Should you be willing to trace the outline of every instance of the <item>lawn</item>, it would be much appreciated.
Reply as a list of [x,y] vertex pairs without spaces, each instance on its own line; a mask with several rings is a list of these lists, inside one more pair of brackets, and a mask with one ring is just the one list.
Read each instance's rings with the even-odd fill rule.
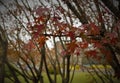
[[[96,83],[95,81],[93,78],[94,75],[95,80],[96,79],[97,83],[102,83],[103,82],[99,79],[101,78],[99,78],[95,75],[96,74],[92,72],[93,74],[93,75],[91,75],[86,71],[82,72],[83,71],[79,71],[81,67],[79,66],[80,67],[77,66],[74,68],[78,70],[76,71],[75,72],[75,73],[72,83]],[[49,83],[46,73],[43,72],[44,83]],[[92,67],[97,68],[103,69],[105,68],[101,65],[92,65]],[[57,83],[62,83],[61,76],[59,75],[57,75]],[[120,83],[120,80],[114,79],[116,78],[111,77],[114,81],[114,83]],[[21,83],[25,83],[23,78],[20,76],[17,77],[20,79]],[[6,77],[5,82],[6,83],[14,83],[12,82],[8,79]],[[106,79],[106,78],[103,79],[107,81],[104,83],[111,83],[107,80]],[[108,64],[107,67],[106,65],[107,69],[111,69],[111,68]],[[91,69],[90,65],[89,67],[88,65],[88,69]],[[51,74],[51,75],[54,79],[54,75]],[[71,72],[73,68],[71,65]],[[103,75],[102,77],[104,77]]]
[[[96,83],[94,79],[92,77],[88,72],[75,72],[75,75],[73,80],[72,83]],[[43,73],[44,79],[44,83],[49,83],[48,79],[45,73]],[[60,75],[57,75],[57,83],[62,83],[61,80],[61,79]],[[92,75],[96,78],[97,82],[98,83],[102,83],[102,82],[96,75]],[[120,83],[120,80],[114,79],[114,83]],[[21,83],[25,83],[22,77],[19,76],[19,79],[23,82]],[[7,78],[5,83],[13,83],[11,82],[10,82]],[[106,83],[110,83],[110,82],[106,80]],[[52,76],[53,78],[53,75]],[[32,82],[31,81],[31,83],[32,83]]]

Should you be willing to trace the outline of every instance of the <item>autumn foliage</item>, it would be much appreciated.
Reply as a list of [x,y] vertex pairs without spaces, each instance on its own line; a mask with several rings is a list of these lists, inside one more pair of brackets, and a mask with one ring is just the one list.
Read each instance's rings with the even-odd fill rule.
[[[101,65],[100,61],[104,60],[103,64],[106,65],[111,65],[115,72],[115,77],[120,78],[120,73],[119,61],[116,55],[120,55],[119,48],[120,50],[120,23],[119,18],[116,17],[105,5],[102,1],[94,0],[59,0],[55,0],[57,1],[57,5],[52,2],[52,0],[49,4],[50,0],[45,0],[46,4],[48,2],[49,5],[46,5],[39,0],[39,5],[35,6],[31,8],[31,7],[27,1],[28,0],[21,0],[22,5],[16,0],[14,5],[18,7],[19,11],[13,11],[3,3],[3,6],[8,9],[9,18],[14,18],[13,20],[14,24],[12,23],[14,25],[9,24],[11,27],[5,30],[8,36],[7,35],[9,45],[8,48],[8,61],[10,61],[14,58],[14,64],[19,66],[20,70],[17,71],[17,69],[12,67],[15,71],[13,74],[17,72],[24,78],[27,83],[30,83],[27,81],[31,80],[35,83],[39,82],[44,83],[43,81],[42,72],[46,72],[48,78],[50,82],[51,83],[56,83],[57,77],[57,73],[58,71],[62,79],[62,83],[67,83],[72,82],[72,78],[70,76],[70,66],[78,64],[79,58],[77,57],[84,57],[89,60],[93,59],[99,63]],[[49,72],[49,66],[53,68],[54,80],[51,76]],[[50,48],[48,43],[46,42],[50,42],[51,45],[52,43],[52,48]],[[73,57],[75,57],[78,59],[73,60],[77,62],[72,62]],[[101,78],[99,74],[95,72],[97,76]],[[5,22],[4,20],[3,23],[4,28],[5,26]],[[31,73],[31,74],[28,73],[27,68]],[[16,80],[18,80],[18,79],[13,75]],[[10,68],[10,64],[6,64],[9,66]],[[74,71],[72,71],[73,73],[73,77],[74,75]]]

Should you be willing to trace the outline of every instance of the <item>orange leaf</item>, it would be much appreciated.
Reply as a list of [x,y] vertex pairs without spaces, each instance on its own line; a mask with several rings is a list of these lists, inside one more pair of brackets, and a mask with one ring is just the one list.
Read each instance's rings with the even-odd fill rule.
[[44,36],[41,36],[37,41],[40,47],[41,47],[45,44],[46,40],[47,40],[49,39]]
[[91,23],[90,25],[91,29],[90,33],[91,35],[95,35],[100,34],[100,30],[98,26],[95,25],[95,23]]
[[77,46],[76,41],[72,41],[74,42],[69,43],[67,47],[68,52],[73,53],[74,52],[76,47],[78,47],[78,44]]
[[42,21],[40,22],[45,22],[46,18],[44,15],[39,17],[35,20],[39,22]]
[[33,40],[29,40],[29,42],[23,47],[27,50],[30,51],[35,48],[35,46],[33,42],[31,41]]

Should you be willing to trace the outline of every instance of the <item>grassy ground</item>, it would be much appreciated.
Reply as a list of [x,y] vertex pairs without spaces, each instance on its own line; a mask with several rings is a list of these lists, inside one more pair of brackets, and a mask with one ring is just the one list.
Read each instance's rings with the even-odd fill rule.
[[[80,71],[82,72],[79,71],[81,67],[80,66],[76,66],[75,69],[78,71],[75,71],[75,73],[72,83],[96,83],[95,81],[96,78],[97,83],[104,83],[100,80],[99,76],[98,78],[94,73],[92,74],[94,75],[90,75],[87,71],[84,72]],[[49,83],[46,73],[43,73],[44,83]],[[92,65],[92,67],[97,68],[103,69],[105,68],[101,65]],[[62,83],[61,76],[59,75],[57,75],[57,83]],[[112,77],[109,78],[112,78],[114,81],[114,83],[120,83],[120,80],[118,80]],[[20,79],[21,83],[25,83],[23,78],[20,76],[17,77]],[[14,83],[9,80],[10,79],[5,79],[5,83]],[[107,67],[107,69],[111,69],[111,68],[109,65],[105,67]],[[111,83],[107,80],[106,79],[106,78],[103,79],[107,81],[105,83]],[[71,66],[71,70],[75,68]],[[91,69],[90,65],[89,67],[88,65],[88,69]],[[54,75],[50,75],[53,77],[54,79]],[[93,76],[94,76],[95,79],[93,79]],[[104,77],[103,74],[102,77]]]
[[[75,75],[73,80],[72,83],[96,83],[95,81],[89,73],[85,72],[75,72]],[[43,73],[44,79],[44,83],[49,83],[48,79],[45,73]],[[97,81],[97,83],[103,83],[96,75],[93,75]],[[57,83],[62,83],[61,80],[61,79],[60,75],[57,75]],[[120,83],[120,80],[114,79],[114,83]],[[19,76],[19,79],[23,82],[21,83],[25,83],[22,77]],[[7,78],[5,83],[11,83],[13,83],[9,81],[11,80],[9,80]],[[107,79],[105,83],[110,83]],[[52,76],[53,78],[53,75]],[[32,82],[31,81],[31,83],[32,83]]]

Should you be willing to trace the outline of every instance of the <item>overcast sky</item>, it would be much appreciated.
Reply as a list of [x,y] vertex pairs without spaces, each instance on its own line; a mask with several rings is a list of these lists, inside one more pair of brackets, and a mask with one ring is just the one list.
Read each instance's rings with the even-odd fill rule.
[[[37,5],[41,3],[38,3],[39,0],[28,0],[30,5],[30,6],[34,7],[32,6]],[[9,7],[9,5],[7,4],[13,3],[14,0],[0,0],[1,1]],[[53,39],[52,38],[47,41],[47,45],[51,48],[53,47]],[[3,12],[3,11],[7,11],[7,10],[0,2],[0,11]],[[24,37],[20,36],[23,37],[20,39],[25,40],[25,39],[29,40],[31,38],[29,37],[26,38],[24,35]],[[46,3],[45,0],[41,0],[46,6],[50,4],[51,3]],[[57,4],[57,0],[53,0],[54,3]],[[81,24],[76,25],[76,24],[74,25],[79,26]],[[20,2],[21,0],[17,0]],[[78,21],[77,19],[76,22]],[[32,2],[34,1],[34,3]],[[26,0],[23,0],[24,1]],[[55,1],[56,1],[56,2],[55,3]],[[63,6],[63,5],[62,4],[62,6]],[[58,39],[57,38],[57,40],[58,40]]]

